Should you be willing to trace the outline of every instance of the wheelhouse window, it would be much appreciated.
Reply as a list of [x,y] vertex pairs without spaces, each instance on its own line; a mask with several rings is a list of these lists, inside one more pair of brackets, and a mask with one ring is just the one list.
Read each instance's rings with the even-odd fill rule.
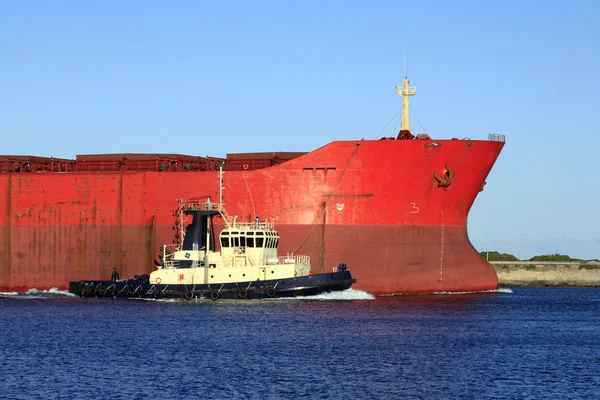
[[221,237],[221,247],[224,248],[229,247],[229,238],[227,237]]
[[256,247],[258,248],[262,248],[264,245],[264,238],[262,237],[257,237],[256,240]]
[[254,247],[254,238],[252,237],[247,237],[246,240],[246,246],[252,248]]

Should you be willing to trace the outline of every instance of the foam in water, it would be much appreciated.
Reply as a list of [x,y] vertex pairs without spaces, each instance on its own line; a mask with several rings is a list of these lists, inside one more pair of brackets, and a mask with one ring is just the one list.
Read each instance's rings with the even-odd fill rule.
[[[293,301],[304,300],[335,301],[369,300],[376,300],[375,296],[363,291],[354,289],[346,289],[348,290],[327,293],[310,296],[287,297],[268,299],[255,299],[249,301]],[[182,299],[164,299],[142,298],[138,299],[136,298],[130,300],[136,300],[160,302],[182,302]],[[243,302],[245,303],[249,300],[228,299],[226,300],[221,300],[217,303],[224,302]],[[195,298],[190,301],[185,301],[185,303],[190,302],[203,302],[209,300],[208,298],[204,298]]]
[[377,298],[375,296],[366,292],[359,290],[350,288],[346,290],[321,294],[312,296],[301,297],[300,299],[319,300],[374,300]]
[[77,297],[77,296],[65,290],[59,290],[55,287],[48,290],[39,291],[35,288],[31,288],[26,292],[22,293],[12,292],[0,292],[0,297],[13,297],[27,299],[51,298],[70,297]]
[[510,289],[506,288],[501,288],[494,290],[480,291],[476,291],[454,292],[436,292],[433,294],[441,295],[439,294],[446,295],[451,295],[472,294],[493,293],[495,293],[510,294],[514,292]]
[[346,290],[320,294],[318,295],[306,296],[290,297],[286,297],[270,299],[265,299],[270,301],[274,300],[283,301],[314,300],[329,301],[340,301],[363,300],[375,300],[376,297],[368,293],[363,291],[350,288]]

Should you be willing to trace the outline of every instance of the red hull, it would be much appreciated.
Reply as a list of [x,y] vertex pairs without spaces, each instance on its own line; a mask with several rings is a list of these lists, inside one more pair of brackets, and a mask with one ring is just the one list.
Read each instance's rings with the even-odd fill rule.
[[[281,236],[280,253],[293,252],[310,255],[313,272],[327,271],[341,262],[346,262],[357,281],[354,287],[376,294],[425,293],[444,291],[475,291],[495,289],[498,285],[495,272],[475,251],[466,234],[468,212],[503,146],[504,142],[451,140],[441,141],[386,140],[334,142],[288,161],[264,168],[238,163],[240,170],[224,173],[224,202],[229,215],[239,215],[238,221],[252,221],[255,215],[274,221]],[[0,175],[0,290],[66,288],[71,280],[108,278],[113,264],[117,265],[122,277],[151,271],[160,246],[174,241],[173,216],[178,198],[209,196],[218,201],[218,172],[165,172],[43,173],[6,173]],[[446,165],[453,180],[440,182],[433,174],[443,178]]]

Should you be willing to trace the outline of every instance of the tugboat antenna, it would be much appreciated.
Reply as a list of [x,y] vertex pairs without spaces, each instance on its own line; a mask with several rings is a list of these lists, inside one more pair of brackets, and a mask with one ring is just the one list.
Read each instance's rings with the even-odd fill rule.
[[223,205],[223,164],[222,162],[219,166],[219,211],[222,211]]

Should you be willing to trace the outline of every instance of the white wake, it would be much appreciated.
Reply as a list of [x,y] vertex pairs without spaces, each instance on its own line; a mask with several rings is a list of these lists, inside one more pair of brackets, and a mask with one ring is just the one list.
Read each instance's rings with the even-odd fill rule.
[[0,297],[4,297],[28,299],[53,298],[61,298],[78,297],[71,293],[66,290],[59,290],[55,287],[47,290],[37,290],[36,288],[32,288],[25,292],[0,292]]
[[375,296],[366,292],[359,290],[351,288],[343,291],[330,292],[317,295],[307,296],[294,297],[290,298],[281,298],[279,299],[292,300],[313,300],[336,301],[365,300],[374,300],[377,298]]
[[476,291],[454,292],[434,292],[434,294],[441,295],[452,295],[473,294],[494,293],[508,294],[512,294],[514,292],[510,289],[506,288],[501,288],[494,290],[480,291]]

